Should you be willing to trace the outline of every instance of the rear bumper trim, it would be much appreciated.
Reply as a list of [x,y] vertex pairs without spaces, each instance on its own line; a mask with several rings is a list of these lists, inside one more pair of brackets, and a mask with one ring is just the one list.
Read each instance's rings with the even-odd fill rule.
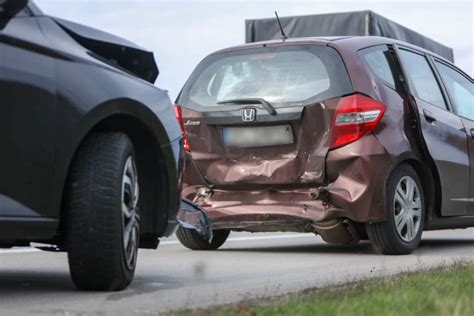
[[204,238],[211,241],[213,236],[212,231],[212,223],[211,219],[208,214],[204,209],[190,201],[186,199],[182,199],[180,209],[177,216],[177,219],[180,225],[185,228],[194,230],[195,231]]
[[287,226],[310,227],[312,223],[323,221],[333,218],[344,217],[345,211],[332,207],[325,207],[321,201],[316,201],[320,203],[317,207],[314,202],[310,205],[254,205],[222,206],[206,209],[207,214],[212,220],[214,229],[244,229],[260,226]]

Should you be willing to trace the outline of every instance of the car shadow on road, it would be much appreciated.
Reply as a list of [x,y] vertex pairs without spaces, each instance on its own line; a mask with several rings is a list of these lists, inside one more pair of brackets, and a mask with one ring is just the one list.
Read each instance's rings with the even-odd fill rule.
[[[425,239],[420,242],[420,248],[427,247],[442,248],[456,246],[474,246],[474,237],[473,235],[473,239]],[[474,255],[474,248],[471,249]]]
[[218,252],[248,252],[277,253],[309,253],[332,254],[358,254],[362,253],[371,254],[374,252],[369,242],[365,241],[361,241],[358,245],[334,245],[321,243],[298,245],[279,245],[271,246],[271,242],[265,246],[249,247],[241,247],[241,246],[233,248],[231,244],[226,247],[219,249]]
[[72,282],[68,273],[66,272],[55,272],[49,271],[46,273],[41,273],[37,271],[21,270],[22,271],[14,270],[4,270],[0,268],[0,297],[7,297],[15,292],[24,293],[42,291],[49,292],[53,291],[70,292],[75,292],[77,291]]
[[[356,245],[335,245],[320,243],[300,245],[287,245],[273,246],[269,245],[253,247],[241,247],[241,246],[233,248],[231,244],[224,248],[217,250],[220,252],[234,252],[279,253],[307,253],[330,254],[332,255],[337,254],[345,255],[350,254],[360,254],[375,255],[376,253],[369,241],[362,241]],[[418,248],[415,253],[428,249],[439,251],[455,247],[470,247],[474,246],[474,236],[473,239],[430,239],[422,240]],[[473,254],[474,256],[474,248],[470,248]],[[461,253],[465,255],[469,253]]]
[[145,277],[137,276],[132,284],[126,291],[109,293],[105,292],[82,292],[77,289],[72,282],[68,272],[61,272],[43,271],[42,273],[37,271],[23,270],[19,271],[15,270],[2,270],[0,265],[0,301],[5,297],[17,294],[22,294],[34,293],[35,295],[39,293],[70,293],[70,292],[94,295],[101,294],[109,300],[116,300],[141,294],[155,292],[161,290],[177,288],[182,286],[182,283],[170,277],[159,275],[152,277]]

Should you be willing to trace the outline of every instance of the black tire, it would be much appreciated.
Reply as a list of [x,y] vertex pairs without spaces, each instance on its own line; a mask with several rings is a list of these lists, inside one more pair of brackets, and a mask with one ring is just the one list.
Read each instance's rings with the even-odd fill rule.
[[225,242],[230,234],[230,230],[217,230],[213,231],[213,237],[211,242],[208,241],[201,237],[198,233],[193,230],[181,227],[179,227],[176,233],[176,235],[181,244],[187,248],[193,250],[215,250],[222,246]]
[[[134,162],[135,155],[132,143],[126,135],[121,133],[92,133],[81,145],[72,164],[67,186],[67,197],[65,205],[66,235],[66,241],[71,277],[75,285],[81,290],[108,291],[115,291],[125,289],[132,281],[134,276],[139,238],[138,195],[133,199],[134,223],[130,227],[135,227],[127,244],[127,252],[124,245],[125,219],[122,210],[122,200],[126,196],[125,190],[125,176],[129,167],[129,161]],[[133,192],[138,193],[138,186]],[[127,258],[126,252],[130,254]]]
[[[409,254],[417,248],[420,242],[426,217],[426,210],[424,192],[420,179],[413,167],[407,164],[402,164],[393,171],[387,183],[386,194],[386,201],[387,219],[385,222],[366,224],[367,233],[374,248],[379,253],[390,255],[398,255]],[[403,187],[401,183],[405,180],[409,180],[409,178],[413,179],[416,184],[418,192],[414,197],[419,195],[420,203],[420,207],[416,207],[419,215],[413,221],[415,227],[418,227],[408,240],[403,240],[403,232],[408,230],[408,224],[399,226],[403,228],[400,233],[396,227],[396,218],[402,213],[401,208],[395,197],[397,188],[399,184]]]

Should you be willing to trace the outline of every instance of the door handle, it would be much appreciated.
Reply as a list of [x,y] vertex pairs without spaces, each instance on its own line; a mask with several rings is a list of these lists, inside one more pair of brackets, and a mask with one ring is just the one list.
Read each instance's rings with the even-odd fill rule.
[[428,123],[433,123],[437,120],[436,119],[434,115],[431,111],[424,109],[423,112],[424,116]]

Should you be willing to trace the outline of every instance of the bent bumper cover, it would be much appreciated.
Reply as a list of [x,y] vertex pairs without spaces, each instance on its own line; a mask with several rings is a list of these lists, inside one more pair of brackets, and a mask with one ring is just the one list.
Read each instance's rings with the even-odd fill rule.
[[204,238],[211,241],[213,236],[212,233],[213,231],[212,222],[207,212],[197,205],[190,201],[186,199],[182,199],[180,208],[177,215],[177,220],[181,226],[185,228],[194,230]]

